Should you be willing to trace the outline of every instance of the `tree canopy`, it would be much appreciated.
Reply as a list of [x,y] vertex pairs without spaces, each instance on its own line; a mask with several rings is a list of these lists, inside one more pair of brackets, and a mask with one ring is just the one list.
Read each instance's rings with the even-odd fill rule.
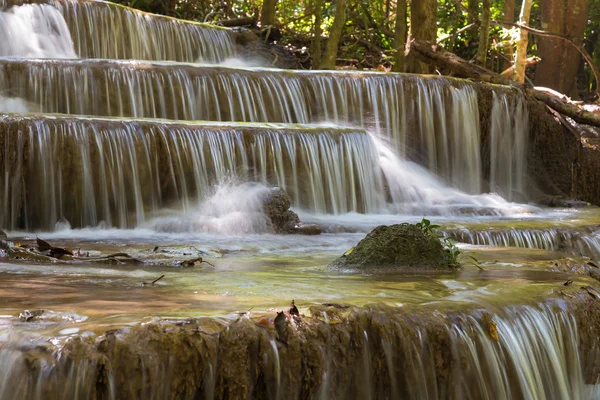
[[[523,4],[523,0],[374,0],[161,0],[117,0],[122,3],[135,8],[185,19],[214,23],[236,20],[259,29],[272,25],[282,34],[272,37],[307,61],[305,68],[324,68],[373,69],[412,72],[433,72],[417,61],[403,59],[404,46],[409,38],[424,39],[442,44],[447,50],[497,73],[505,71],[513,65],[516,59],[515,47],[520,37],[519,20]],[[600,62],[600,0],[532,0],[527,25],[532,28],[525,35],[528,39],[526,55],[521,62],[527,64],[527,79],[536,85],[546,86],[576,98],[592,99],[597,88],[592,68],[582,55],[582,49],[589,54],[590,59],[597,66]],[[534,30],[555,35],[554,37],[537,34]]]

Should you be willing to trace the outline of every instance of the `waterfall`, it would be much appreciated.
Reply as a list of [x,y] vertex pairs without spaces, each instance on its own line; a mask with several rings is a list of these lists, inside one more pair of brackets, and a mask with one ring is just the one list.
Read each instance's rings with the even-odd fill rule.
[[0,33],[15,40],[0,45],[0,56],[15,56],[33,58],[90,58],[119,59],[161,60],[219,63],[233,56],[233,44],[231,32],[225,28],[145,13],[119,5],[102,1],[80,0],[49,0],[43,4],[14,5],[4,12],[0,12]]
[[45,117],[32,115],[26,117],[6,115],[0,118],[0,126],[4,133],[1,139],[0,170],[5,174],[0,189],[3,198],[0,224],[11,229],[51,229],[64,218],[75,227],[95,226],[102,223],[123,228],[140,226],[165,207],[174,207],[186,213],[198,211],[199,202],[213,194],[212,188],[235,179],[238,183],[258,182],[283,188],[291,197],[293,206],[318,214],[373,213],[429,213],[446,215],[455,212],[482,212],[496,214],[523,212],[522,206],[512,205],[496,195],[470,195],[445,185],[423,168],[400,158],[381,140],[362,129],[312,125],[203,123],[199,124],[153,120],[126,120],[57,116]]
[[314,398],[320,396],[333,399],[384,398],[430,399],[449,398],[502,399],[528,398],[584,399],[588,390],[585,383],[596,376],[585,364],[592,361],[593,354],[578,354],[579,333],[590,326],[574,316],[586,312],[583,304],[572,308],[551,304],[537,306],[505,307],[492,315],[478,310],[443,317],[410,314],[384,307],[354,310],[343,323],[331,324],[316,319],[288,337],[287,344],[275,339],[270,330],[259,327],[247,318],[238,319],[217,335],[204,334],[202,329],[192,330],[198,322],[193,321],[177,325],[166,322],[144,324],[90,339],[79,337],[53,339],[52,343],[27,344],[36,341],[13,334],[0,341],[0,398],[55,399],[87,397],[112,399],[128,397],[159,398],[190,398],[201,394],[206,398],[234,398],[250,396],[254,398]]
[[5,227],[32,229],[39,228],[50,229],[63,217],[75,226],[95,226],[101,222],[123,228],[139,226],[152,214],[169,205],[176,205],[185,211],[193,209],[214,187],[234,177],[240,181],[262,182],[284,188],[292,197],[295,206],[325,213],[376,212],[384,207],[386,199],[382,176],[370,137],[362,130],[270,125],[246,125],[210,124],[198,125],[152,121],[131,121],[45,117],[30,118],[6,116],[0,119],[4,134],[0,140],[3,146],[0,162],[5,178],[0,184],[3,202],[0,224]]
[[525,100],[522,95],[511,97],[493,93],[493,104],[491,112],[490,147],[491,158],[490,163],[490,189],[500,194],[508,200],[524,200],[526,191],[525,182],[526,164],[526,149],[529,125],[528,116]]
[[[299,72],[258,69],[243,69],[172,64],[167,65],[137,61],[33,61],[26,64],[16,61],[0,60],[0,89],[38,105],[41,112],[110,116],[222,121],[302,123],[327,122],[365,127],[388,137],[396,150],[407,158],[425,166],[452,185],[469,193],[480,193],[488,190],[482,182],[481,138],[476,87],[468,82],[449,78],[406,75],[350,72]],[[523,190],[524,161],[523,140],[522,130],[514,129],[515,134],[501,135],[501,140],[493,140],[492,157],[495,166],[508,162],[513,166],[508,174],[501,174],[495,167],[493,175],[494,189],[509,194],[516,190]],[[508,90],[494,99],[495,120],[518,126],[513,109],[496,105],[516,95]],[[504,128],[491,129],[495,139]],[[522,109],[517,118],[525,118],[526,111]],[[506,149],[519,149],[517,154]]]
[[445,235],[453,238],[462,243],[498,247],[512,247],[538,249],[553,251],[566,251],[572,254],[584,256],[600,261],[600,231],[594,228],[589,227],[576,229],[568,228],[526,229],[490,229],[482,231],[475,230],[471,231],[465,228],[445,230]]
[[43,4],[29,4],[17,7],[13,7],[6,11],[0,11],[0,37],[4,40],[0,41],[0,57],[49,58],[77,58],[69,30],[60,12],[54,7]]

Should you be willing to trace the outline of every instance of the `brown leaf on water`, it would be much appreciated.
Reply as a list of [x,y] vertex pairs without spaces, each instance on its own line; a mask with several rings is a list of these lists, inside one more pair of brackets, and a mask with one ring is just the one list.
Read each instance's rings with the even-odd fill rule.
[[497,342],[499,341],[498,331],[497,330],[497,326],[495,322],[494,321],[490,321],[489,326],[489,333],[491,338]]
[[269,318],[265,317],[260,319],[256,322],[257,325],[265,328],[269,328],[273,327],[273,320],[272,320]]
[[52,246],[47,242],[41,239],[36,237],[36,241],[38,248],[38,250],[42,252],[46,251],[51,250],[53,246]]
[[295,306],[295,302],[296,301],[292,300],[288,311],[289,313],[289,314],[298,316],[300,315],[299,312],[298,308]]
[[573,280],[568,280],[562,285],[567,286],[568,286],[572,284],[573,282]]
[[38,247],[38,252],[49,252],[48,256],[55,258],[60,258],[61,256],[68,255],[73,256],[73,252],[69,249],[65,248],[55,247],[51,245],[47,242],[39,238],[36,238],[36,242]]

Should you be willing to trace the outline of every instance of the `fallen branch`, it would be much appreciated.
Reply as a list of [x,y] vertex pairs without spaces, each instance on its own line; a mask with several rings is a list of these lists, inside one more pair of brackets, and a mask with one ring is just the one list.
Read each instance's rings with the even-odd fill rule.
[[165,277],[165,275],[161,275],[161,276],[150,283],[144,282],[142,282],[142,284],[143,286],[148,285],[154,285],[160,280]]
[[[538,62],[542,60],[536,56],[531,57],[527,58],[526,63],[526,67],[529,67],[534,65],[538,63]],[[514,65],[513,65],[502,71],[500,75],[505,77],[509,77],[513,74],[515,67]]]
[[186,267],[191,267],[195,266],[196,263],[205,263],[213,267],[214,269],[214,265],[207,261],[203,260],[202,256],[197,258],[195,258],[187,260],[183,260],[178,263],[179,266]]
[[584,110],[578,106],[565,101],[559,98],[541,91],[533,89],[532,92],[533,97],[543,102],[560,113],[565,115],[582,124],[600,127],[600,115]]
[[477,65],[471,63],[445,50],[442,46],[421,40],[412,40],[408,45],[409,52],[413,53],[422,61],[435,66],[439,69],[449,72],[453,76],[496,84],[508,85],[513,86],[525,91],[537,100],[541,101],[556,111],[573,119],[578,123],[600,127],[600,115],[587,111],[568,101],[540,90],[525,86]]
[[233,27],[248,26],[252,26],[256,25],[256,19],[252,17],[239,17],[241,18],[237,18],[224,20],[219,21],[218,24],[225,27]]

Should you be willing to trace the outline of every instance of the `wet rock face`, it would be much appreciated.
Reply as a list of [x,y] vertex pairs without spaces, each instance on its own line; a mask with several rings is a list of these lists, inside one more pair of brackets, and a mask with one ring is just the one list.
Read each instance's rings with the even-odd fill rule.
[[[600,371],[598,332],[600,325],[600,301],[584,295],[567,297],[560,307],[552,305],[510,307],[491,315],[473,310],[457,313],[379,305],[341,309],[333,306],[312,306],[309,316],[302,316],[297,322],[284,324],[286,340],[282,341],[272,319],[266,324],[244,317],[227,324],[214,325],[206,320],[161,321],[110,331],[99,337],[70,337],[57,346],[49,342],[38,346],[24,345],[22,341],[0,344],[0,354],[6,361],[5,378],[9,385],[0,386],[0,398],[52,399],[75,398],[106,399],[306,399],[317,398],[340,399],[494,398],[520,399],[543,393],[555,394],[554,398],[583,398],[583,383],[596,384]],[[540,371],[529,380],[520,379],[518,371]],[[523,357],[519,347],[540,350],[530,357]]]
[[396,271],[405,269],[410,270],[418,269],[431,270],[446,269],[450,267],[450,256],[438,238],[425,233],[415,225],[405,223],[387,226],[380,226],[376,228],[360,241],[356,247],[337,259],[329,265],[329,269],[355,269],[372,272],[390,270]]
[[270,219],[272,230],[276,233],[283,233],[313,235],[317,235],[321,233],[321,229],[318,225],[301,223],[299,217],[294,211],[290,210],[291,202],[289,197],[283,189],[279,188],[273,188],[268,195],[264,198],[263,208],[265,215]]

